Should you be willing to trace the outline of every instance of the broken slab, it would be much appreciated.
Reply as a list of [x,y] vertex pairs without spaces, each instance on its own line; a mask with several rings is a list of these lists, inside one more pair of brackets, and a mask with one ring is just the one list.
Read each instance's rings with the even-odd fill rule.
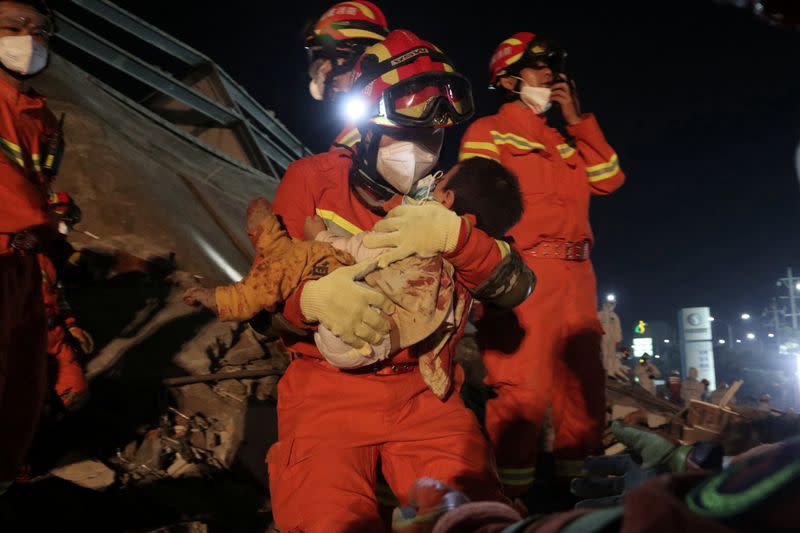
[[116,479],[116,473],[100,461],[88,459],[57,467],[51,471],[51,474],[56,477],[70,482],[81,487],[97,491],[103,491],[115,483]]

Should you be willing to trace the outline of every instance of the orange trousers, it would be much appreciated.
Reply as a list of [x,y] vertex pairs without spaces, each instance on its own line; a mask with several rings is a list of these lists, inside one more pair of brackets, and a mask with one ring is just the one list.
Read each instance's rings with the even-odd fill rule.
[[488,400],[486,408],[486,428],[495,449],[498,471],[507,496],[520,495],[533,483],[539,436],[548,407],[552,405],[552,419],[556,434],[554,448],[557,465],[563,475],[570,476],[583,458],[601,451],[605,412],[605,378],[600,351],[602,329],[597,318],[595,274],[590,262],[570,262],[558,259],[536,258],[523,253],[526,264],[535,272],[538,281],[532,296],[512,311],[489,311],[478,323],[478,341],[483,351],[487,375],[485,382],[493,388],[498,397]]
[[[398,375],[381,376],[343,372],[316,360],[298,359],[292,362],[278,384],[278,418],[279,440],[269,450],[267,460],[274,519],[281,532],[332,533],[375,532],[384,530],[375,495],[378,458],[382,465],[382,472],[401,504],[408,504],[408,491],[419,477],[436,478],[476,500],[497,500],[502,498],[490,448],[473,413],[466,408],[456,392],[443,403],[425,385],[418,370]],[[464,378],[458,374],[455,381],[460,385]]]
[[88,384],[74,348],[66,339],[66,333],[63,326],[57,324],[48,331],[48,340],[47,344],[49,384],[61,399],[65,407],[69,408],[74,400],[86,393],[88,389]]
[[0,484],[14,480],[25,458],[37,427],[46,392],[46,358],[45,354],[46,332],[45,313],[41,290],[41,273],[36,257],[31,255],[17,255],[0,248]]

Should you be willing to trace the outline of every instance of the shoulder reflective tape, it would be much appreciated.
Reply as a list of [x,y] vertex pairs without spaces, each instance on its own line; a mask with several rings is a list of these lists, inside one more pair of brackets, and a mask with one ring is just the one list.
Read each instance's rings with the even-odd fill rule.
[[542,144],[525,138],[511,133],[503,133],[492,130],[490,133],[495,144],[498,145],[507,144],[522,150],[535,150],[537,149],[544,150],[545,146]]
[[615,153],[608,162],[586,168],[587,176],[590,182],[594,183],[611,177],[618,173],[620,169],[618,159]]
[[469,152],[462,152],[459,156],[459,161],[463,161],[471,158],[478,157],[500,162],[500,158],[491,156],[485,154]]
[[320,209],[315,209],[316,214],[325,220],[337,226],[351,235],[355,235],[364,231],[354,224],[348,221],[339,215],[332,211]]
[[501,483],[508,486],[524,486],[533,484],[535,469],[534,467],[528,467],[524,468],[497,468]]
[[489,151],[499,155],[499,150],[494,143],[486,142],[464,142],[464,149],[477,149]]
[[511,249],[509,243],[499,240],[495,241],[501,253],[501,258],[504,258],[510,253]]

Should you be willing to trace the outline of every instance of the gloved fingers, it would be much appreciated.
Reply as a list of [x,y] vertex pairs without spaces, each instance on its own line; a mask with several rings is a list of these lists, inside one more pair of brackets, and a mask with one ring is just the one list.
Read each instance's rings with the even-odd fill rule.
[[364,236],[362,243],[367,248],[372,248],[370,249],[379,248],[390,247],[392,248],[397,246],[402,242],[399,236],[395,233],[371,233]]
[[354,280],[359,280],[366,276],[377,268],[377,262],[375,259],[371,259],[335,271],[339,276],[348,275]]
[[625,481],[622,476],[610,478],[576,478],[571,480],[570,491],[576,496],[587,499],[608,497],[622,494],[625,488]]
[[[375,290],[362,287],[358,287],[359,291],[362,293],[365,300],[370,306],[377,308],[388,314],[394,313],[396,306],[391,300],[382,293]],[[388,332],[389,325],[384,318],[379,316],[378,319],[385,324],[382,329],[384,329]],[[367,310],[362,314],[365,315],[376,312],[371,310]],[[373,317],[370,322],[375,324],[376,320]]]
[[362,323],[355,326],[354,332],[357,337],[365,341],[370,344],[379,344],[382,339],[382,335],[377,331],[362,322]]
[[593,456],[587,457],[584,463],[583,469],[588,472],[591,476],[606,476],[610,475],[621,476],[627,472],[633,461],[628,454],[616,454],[618,455],[600,456]]
[[575,509],[596,509],[614,507],[623,503],[623,495],[618,496],[613,496],[601,498],[583,500],[576,503]]
[[645,445],[647,438],[655,435],[634,427],[624,425],[618,421],[613,421],[611,427],[611,431],[618,441],[625,445],[628,448],[636,451],[640,454]]
[[392,250],[380,255],[377,259],[378,267],[383,268],[395,262],[406,258],[414,254],[414,250],[402,245]]
[[357,337],[354,333],[346,332],[337,333],[331,330],[336,335],[344,342],[357,350],[359,350],[365,347],[367,343],[366,343],[361,339]]
[[391,219],[392,218],[401,216],[413,209],[420,208],[417,206],[407,204],[403,204],[395,207],[389,211],[383,220]]
[[393,218],[389,218],[387,217],[377,222],[372,228],[371,232],[388,233],[392,233],[397,231],[403,227],[406,222],[402,219],[397,217]]
[[368,326],[377,331],[382,335],[385,335],[389,333],[390,326],[389,322],[378,313],[371,310],[367,310],[362,317],[362,321]]

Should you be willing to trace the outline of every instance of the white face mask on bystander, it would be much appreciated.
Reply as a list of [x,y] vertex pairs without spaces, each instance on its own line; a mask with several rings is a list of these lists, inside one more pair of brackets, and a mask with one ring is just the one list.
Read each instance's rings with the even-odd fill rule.
[[520,94],[520,99],[537,114],[542,114],[549,110],[552,104],[550,100],[551,94],[551,89],[547,87],[535,87],[526,84],[522,78],[514,77],[522,82],[522,86],[518,94]]
[[0,37],[0,62],[8,69],[16,73],[23,75],[31,75],[36,74],[46,67],[48,59],[48,49],[40,44],[31,35],[21,35],[17,36],[6,36]]

